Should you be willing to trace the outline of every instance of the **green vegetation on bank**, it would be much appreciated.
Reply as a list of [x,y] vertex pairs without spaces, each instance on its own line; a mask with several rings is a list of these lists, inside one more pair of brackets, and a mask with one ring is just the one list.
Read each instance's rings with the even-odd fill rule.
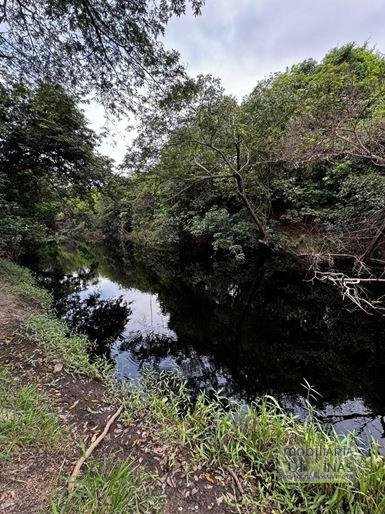
[[9,288],[12,292],[29,298],[36,302],[41,308],[49,309],[52,301],[51,295],[45,289],[38,287],[31,273],[27,268],[19,266],[16,264],[6,259],[0,258],[0,277],[4,283],[5,286]]
[[135,513],[162,513],[164,498],[156,489],[156,482],[155,477],[146,472],[141,468],[129,461],[115,462],[109,457],[98,460],[94,460],[86,466],[85,473],[77,482],[74,492],[69,496],[65,496],[52,506],[52,514],[77,514],[81,513],[110,514]]
[[40,308],[40,312],[31,313],[23,322],[19,328],[19,335],[33,342],[41,348],[49,359],[62,363],[67,371],[101,378],[108,376],[109,365],[104,360],[100,359],[90,362],[88,351],[90,343],[86,336],[72,332],[66,324],[58,319],[51,308],[52,297],[46,290],[38,286],[30,271],[26,268],[17,265],[4,259],[0,259],[0,279],[11,292],[37,303]]
[[86,336],[80,334],[72,333],[68,326],[63,322],[57,319],[53,312],[30,315],[22,325],[21,330],[22,336],[37,344],[44,352],[47,358],[61,362],[63,364],[66,371],[98,378],[107,377],[109,368],[108,364],[100,359],[93,362],[90,361],[87,351],[90,347],[90,343]]
[[51,403],[45,396],[38,391],[35,385],[20,385],[12,376],[12,371],[1,366],[0,371],[0,478],[1,476],[1,467],[5,461],[18,452],[33,447],[55,448],[64,443],[66,439],[58,419],[54,413]]
[[[210,485],[216,486],[215,472],[231,474],[235,494],[227,498],[237,512],[252,513],[382,514],[385,510],[385,463],[375,444],[364,454],[352,433],[343,438],[321,426],[309,403],[309,418],[303,422],[281,410],[274,398],[262,398],[248,406],[214,394],[210,398],[201,393],[193,402],[183,380],[172,375],[144,375],[140,384],[129,384],[127,392],[112,386],[110,367],[103,359],[89,359],[91,341],[55,317],[50,294],[37,286],[30,272],[8,261],[29,262],[37,255],[57,255],[59,246],[66,244],[70,253],[77,243],[104,240],[112,249],[138,247],[152,258],[160,276],[161,262],[153,256],[157,250],[189,261],[228,260],[241,274],[246,272],[239,263],[273,254],[291,254],[296,262],[310,255],[310,267],[321,281],[330,281],[364,313],[380,310],[385,258],[385,56],[366,45],[347,44],[329,51],[319,63],[310,58],[262,81],[241,101],[226,93],[219,80],[209,75],[190,78],[181,64],[178,53],[163,47],[162,36],[170,18],[184,14],[189,6],[198,15],[204,0],[112,1],[42,0],[35,2],[3,2],[1,15],[0,104],[0,281],[9,295],[7,308],[18,310],[14,319],[25,317],[9,345],[17,345],[23,338],[39,348],[48,372],[71,373],[75,381],[89,377],[99,380],[113,402],[125,404],[124,422],[144,426],[154,442],[163,446],[170,469],[180,454],[187,475],[193,474],[195,465],[207,468]],[[75,491],[53,503],[52,513],[109,513],[162,511],[162,498],[154,484],[156,479],[128,462],[95,461],[90,458],[76,483]],[[25,385],[12,378],[12,364],[0,369],[0,464],[27,449],[46,447],[54,450],[63,442],[62,419],[36,385]],[[109,114],[134,119],[136,135],[120,167],[99,153],[102,136],[91,129],[81,106],[93,99],[102,104]],[[329,450],[326,458],[305,463],[314,472],[326,463],[333,468],[342,452],[351,452],[334,478],[310,482],[284,480],[286,450],[292,446],[305,450]],[[377,343],[369,332],[352,342],[343,322],[327,345],[310,355],[302,345],[300,361],[292,351],[297,370],[305,359],[315,358],[330,367],[330,357],[350,345],[355,359],[370,369]],[[292,307],[282,294],[279,303],[267,302],[269,282],[262,284],[258,303],[282,310],[280,316],[307,323],[306,296]],[[118,299],[102,303],[105,315],[119,314],[118,327],[124,327],[130,313],[129,305]],[[241,302],[245,316],[260,276],[253,270],[251,293],[236,298],[237,285],[226,284],[226,296]],[[355,272],[350,281],[335,273],[341,258]],[[104,331],[95,308],[90,323],[95,333]],[[160,281],[177,286],[175,268]],[[222,310],[232,326],[239,324],[229,302],[229,313]],[[349,369],[341,358],[331,367],[346,374]],[[191,302],[196,319],[207,306]],[[321,325],[337,323],[325,309]],[[190,275],[190,283],[208,286],[199,275]],[[361,361],[369,339],[372,358]],[[216,332],[202,331],[201,345]],[[88,314],[90,303],[83,302],[83,313]],[[220,301],[220,290],[209,302]],[[289,348],[286,327],[281,332]],[[175,306],[179,297],[169,290]],[[238,330],[230,342],[239,343]],[[218,322],[227,327],[219,310]],[[257,350],[267,355],[266,345]]]
[[309,59],[258,83],[252,92],[240,102],[225,93],[219,81],[210,76],[182,80],[161,91],[153,91],[149,101],[138,106],[138,136],[128,151],[123,165],[113,173],[112,163],[97,152],[99,137],[90,130],[75,98],[58,85],[45,82],[36,87],[11,82],[1,86],[0,127],[2,134],[0,168],[0,254],[16,259],[38,251],[54,251],[56,245],[66,241],[71,245],[80,240],[100,239],[164,250],[192,249],[200,254],[243,260],[263,246],[310,253],[322,251],[361,257],[366,262],[383,257],[385,197],[385,178],[384,174],[385,56],[366,46],[347,45],[331,50],[320,62]]
[[[244,490],[239,501],[233,505],[237,512],[316,513],[383,513],[385,506],[385,461],[374,444],[367,456],[363,455],[358,441],[352,433],[343,438],[331,431],[326,431],[317,421],[315,413],[309,402],[309,418],[301,423],[295,416],[284,413],[276,401],[269,396],[249,405],[230,401],[218,394],[210,399],[202,392],[192,406],[184,381],[166,373],[160,375],[149,373],[143,377],[142,387],[133,387],[126,403],[126,422],[141,421],[155,440],[163,445],[171,463],[177,459],[178,451],[184,452],[188,449],[193,468],[194,463],[203,462],[213,469],[226,469],[229,465],[240,476],[245,478]],[[280,476],[285,470],[283,457],[288,447],[297,447],[303,451],[324,452],[325,457],[309,458],[305,471],[320,471],[320,477],[291,483]],[[322,480],[322,472],[332,471],[332,478]],[[299,471],[298,461],[294,461],[294,470]],[[346,460],[340,457],[348,454]]]
[[[201,76],[169,91],[155,102],[152,110],[143,109],[138,137],[127,154],[124,167],[132,173],[128,176],[113,176],[98,203],[98,226],[105,236],[157,248],[184,246],[189,250],[203,247],[212,254],[242,259],[259,248],[261,239],[270,246],[302,251],[305,242],[309,252],[322,251],[363,255],[384,222],[385,202],[384,148],[385,90],[385,60],[383,55],[370,49],[349,44],[331,51],[319,62],[309,59],[258,83],[252,92],[241,102],[226,94],[218,80],[208,76]],[[365,256],[369,259],[376,251],[381,254],[380,244],[384,235],[381,231],[379,239]]]

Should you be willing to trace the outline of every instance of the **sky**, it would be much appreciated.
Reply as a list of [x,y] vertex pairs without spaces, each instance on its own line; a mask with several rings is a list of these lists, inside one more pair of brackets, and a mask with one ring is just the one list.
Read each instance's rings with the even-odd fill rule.
[[[190,75],[209,73],[220,78],[227,92],[236,96],[240,99],[251,91],[258,81],[276,72],[310,57],[320,60],[332,48],[353,41],[360,43],[368,42],[370,46],[385,54],[385,0],[291,0],[207,0],[200,17],[195,17],[190,13],[179,18],[172,19],[168,26],[165,38],[166,47],[177,49]],[[100,150],[120,162],[131,139],[125,129],[127,122],[122,121],[115,128],[115,136],[104,141]],[[94,129],[98,130],[103,124],[103,112],[101,107],[93,104],[86,109],[86,113]]]

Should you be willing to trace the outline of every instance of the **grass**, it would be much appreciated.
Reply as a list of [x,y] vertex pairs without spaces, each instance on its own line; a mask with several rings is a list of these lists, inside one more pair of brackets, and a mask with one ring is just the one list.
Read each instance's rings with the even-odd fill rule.
[[87,350],[89,342],[86,336],[71,332],[66,324],[58,319],[50,312],[30,315],[22,325],[20,331],[21,335],[37,344],[43,351],[47,357],[62,362],[67,371],[98,378],[103,378],[107,379],[109,372],[109,366],[104,360],[99,359],[94,362],[90,362]]
[[57,418],[52,410],[49,400],[38,391],[34,385],[21,386],[11,376],[7,370],[0,368],[0,464],[13,454],[30,446],[39,446],[56,447],[63,435]]
[[94,461],[86,465],[86,471],[82,478],[77,481],[75,489],[70,496],[64,497],[52,506],[52,514],[105,514],[142,513],[146,514],[163,512],[162,508],[164,500],[163,496],[157,492],[155,477],[147,473],[139,467],[134,466],[132,462],[127,460],[120,462],[113,462],[109,459]]
[[57,319],[55,315],[51,310],[52,297],[46,290],[36,285],[35,280],[29,270],[7,260],[0,258],[0,276],[12,293],[33,299],[41,308],[42,312],[28,316],[20,328],[19,332],[22,337],[27,338],[41,347],[47,357],[63,363],[67,371],[99,378],[107,378],[109,374],[109,367],[104,360],[100,359],[90,362],[88,353],[89,341],[86,336],[71,332],[68,326],[63,322]]
[[52,302],[52,298],[49,292],[37,286],[31,273],[27,268],[19,266],[5,259],[0,258],[0,276],[8,286],[12,292],[32,299],[41,307],[45,309],[49,308]]
[[[333,432],[327,432],[317,421],[311,409],[309,419],[301,424],[294,416],[284,413],[276,401],[269,397],[247,406],[236,402],[229,403],[218,395],[210,400],[202,393],[193,406],[190,402],[185,383],[168,374],[156,375],[150,373],[145,376],[141,387],[133,388],[126,404],[126,422],[139,421],[147,425],[156,439],[163,441],[167,440],[170,446],[188,449],[192,460],[202,461],[211,466],[224,468],[228,466],[247,479],[248,484],[243,495],[241,503],[237,505],[239,512],[312,513],[338,514],[345,512],[355,514],[367,513],[378,514],[385,512],[385,463],[376,446],[365,456],[353,434],[340,438]],[[280,473],[285,471],[284,463],[285,449],[294,446],[304,449],[322,449],[326,454],[326,463],[319,459],[308,460],[309,470],[316,470],[320,465],[334,471],[339,467],[337,483],[331,481],[308,483],[302,481],[290,482],[282,479]],[[342,459],[337,456],[346,454],[348,458]]]

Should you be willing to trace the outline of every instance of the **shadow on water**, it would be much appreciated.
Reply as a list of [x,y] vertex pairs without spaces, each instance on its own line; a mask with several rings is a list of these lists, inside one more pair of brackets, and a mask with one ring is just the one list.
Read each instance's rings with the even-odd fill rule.
[[108,355],[115,361],[118,376],[132,378],[138,377],[142,368],[149,367],[159,370],[177,369],[184,375],[193,391],[219,389],[227,396],[234,396],[249,401],[264,394],[274,394],[288,410],[303,415],[304,379],[308,380],[322,396],[317,406],[325,422],[334,424],[338,431],[355,430],[366,439],[371,434],[378,440],[384,439],[385,387],[383,339],[385,320],[356,311],[350,312],[337,293],[326,285],[309,283],[295,261],[286,256],[276,256],[262,262],[249,262],[245,264],[215,262],[207,265],[182,262],[170,257],[113,255],[105,250],[81,267],[67,265],[67,269],[52,263],[39,273],[41,281],[53,293],[58,314],[79,330],[86,333],[94,344],[95,353]]

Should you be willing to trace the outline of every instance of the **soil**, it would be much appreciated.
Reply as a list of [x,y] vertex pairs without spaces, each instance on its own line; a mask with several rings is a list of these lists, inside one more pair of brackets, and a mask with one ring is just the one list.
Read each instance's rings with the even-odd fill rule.
[[[28,514],[50,512],[50,504],[53,499],[66,492],[66,481],[81,453],[80,443],[88,447],[92,439],[101,433],[108,419],[118,409],[107,397],[103,384],[98,380],[76,376],[66,373],[57,362],[47,361],[39,348],[17,335],[17,328],[24,318],[39,308],[30,300],[13,295],[0,285],[0,366],[9,366],[14,377],[22,384],[34,384],[53,400],[53,406],[63,427],[69,435],[58,450],[50,452],[43,448],[29,448],[8,460],[0,473],[0,514]],[[157,471],[159,478],[159,488],[166,496],[164,514],[172,514],[194,512],[224,514],[233,511],[223,501],[224,493],[234,498],[239,492],[233,478],[229,472],[221,470],[210,470],[198,465],[188,475],[184,472],[186,460],[178,453],[171,468],[167,467],[170,449],[166,443],[159,446],[139,423],[126,427],[118,419],[94,453],[93,457],[116,460],[131,459],[151,472]]]

